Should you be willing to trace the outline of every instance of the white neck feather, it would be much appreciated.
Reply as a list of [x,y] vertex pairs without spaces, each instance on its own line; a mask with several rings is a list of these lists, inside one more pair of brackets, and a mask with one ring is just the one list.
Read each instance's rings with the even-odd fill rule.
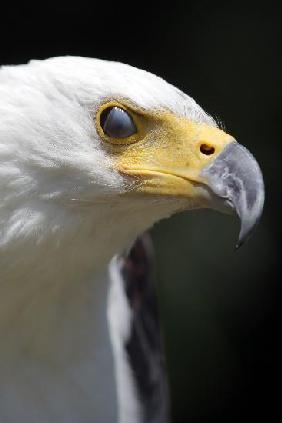
[[[99,395],[95,397],[96,388],[102,392],[101,381],[102,376],[105,392],[104,399],[109,399],[112,390],[112,404],[115,404],[114,382],[106,320],[107,275],[105,270],[111,257],[131,243],[138,234],[148,228],[157,220],[170,214],[180,208],[180,204],[166,202],[166,206],[158,202],[149,204],[139,199],[139,210],[135,200],[133,209],[130,202],[124,199],[123,203],[84,208],[74,214],[70,211],[64,218],[63,229],[59,234],[50,233],[40,240],[33,237],[18,240],[6,245],[4,251],[0,257],[3,277],[0,283],[0,346],[0,376],[5,385],[9,382],[13,394],[8,396],[12,402],[21,399],[25,389],[29,390],[26,407],[38,407],[42,419],[45,413],[42,402],[53,395],[54,385],[60,391],[48,409],[48,419],[54,415],[58,399],[65,401],[65,408],[60,413],[60,421],[67,421],[67,412],[76,412],[81,409],[78,403],[82,402],[84,412],[99,417],[99,406],[103,415],[106,407]],[[0,407],[12,418],[16,417],[17,408],[8,406],[9,401],[2,402],[0,397]],[[36,397],[38,386],[41,379],[47,381],[43,390],[41,403]],[[24,386],[26,377],[30,379],[29,387]],[[106,412],[117,413],[109,408]]]

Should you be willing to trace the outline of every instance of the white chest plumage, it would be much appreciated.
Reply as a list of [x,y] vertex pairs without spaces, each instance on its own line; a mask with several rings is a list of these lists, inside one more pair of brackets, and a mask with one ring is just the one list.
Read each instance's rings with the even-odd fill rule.
[[[109,221],[108,212],[112,217],[112,211],[105,210],[103,221],[98,222],[96,213],[87,213],[75,236],[76,228],[70,238],[58,240],[52,236],[47,244],[41,243],[35,246],[33,240],[26,240],[25,249],[15,243],[14,250],[1,257],[3,277],[0,286],[1,293],[0,322],[0,421],[47,422],[53,421],[68,422],[89,422],[98,421],[102,423],[114,422],[118,413],[112,353],[107,322],[107,294],[109,283],[107,264],[114,253],[120,251],[133,240],[137,234],[153,223],[154,213],[148,213],[140,204],[140,213],[136,213],[130,218],[129,210],[122,212],[124,218],[118,212],[109,229],[105,222]],[[87,238],[84,233],[93,234]],[[161,213],[158,207],[156,213]]]
[[[6,295],[1,295],[1,309],[9,309],[4,319],[2,314],[0,334],[0,422],[89,422],[98,421],[107,423],[114,422],[117,414],[116,403],[116,393],[112,360],[112,353],[108,332],[106,310],[108,283],[107,271],[98,274],[89,279],[61,285],[59,280],[53,280],[44,285],[36,287],[33,282],[26,287],[25,295]],[[13,296],[15,303],[6,303]],[[17,285],[16,290],[23,289]]]

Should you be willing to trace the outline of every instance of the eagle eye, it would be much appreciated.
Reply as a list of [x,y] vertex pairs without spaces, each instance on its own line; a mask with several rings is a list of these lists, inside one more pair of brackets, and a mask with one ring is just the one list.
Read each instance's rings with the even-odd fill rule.
[[137,132],[137,129],[133,120],[129,113],[125,110],[119,107],[115,106],[113,107],[109,107],[104,110],[103,111],[100,116],[100,123],[101,127],[106,135],[113,138],[125,138],[129,137]]

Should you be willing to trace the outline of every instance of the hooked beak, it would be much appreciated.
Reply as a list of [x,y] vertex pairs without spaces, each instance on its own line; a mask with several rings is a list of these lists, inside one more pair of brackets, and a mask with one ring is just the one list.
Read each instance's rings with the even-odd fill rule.
[[262,174],[256,161],[250,152],[244,147],[237,143],[233,137],[215,126],[210,124],[197,122],[181,117],[176,116],[169,112],[156,113],[146,117],[150,123],[147,129],[141,130],[141,139],[131,144],[122,146],[114,146],[113,150],[116,166],[120,173],[136,178],[136,183],[135,191],[158,196],[181,198],[185,199],[185,207],[190,209],[195,208],[213,208],[220,211],[235,210],[241,220],[241,226],[237,248],[247,240],[256,227],[262,212],[264,201],[264,186]]
[[201,174],[208,186],[216,196],[223,200],[225,204],[235,210],[241,221],[241,226],[238,241],[235,248],[239,248],[252,234],[258,223],[262,213],[264,201],[264,184],[262,174],[258,164],[250,152],[244,147],[235,141],[233,141],[225,147],[215,160],[203,169]]

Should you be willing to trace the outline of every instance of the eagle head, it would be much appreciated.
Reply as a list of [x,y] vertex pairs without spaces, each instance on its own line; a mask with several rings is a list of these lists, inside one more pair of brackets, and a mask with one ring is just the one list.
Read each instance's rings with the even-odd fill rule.
[[84,232],[93,233],[101,223],[113,234],[118,227],[121,232],[126,227],[131,227],[133,237],[156,221],[180,210],[203,207],[210,207],[222,210],[236,211],[241,220],[239,244],[248,237],[260,217],[264,199],[263,179],[258,165],[252,155],[231,136],[218,127],[216,123],[192,98],[155,75],[121,63],[78,57],[59,57],[41,61],[32,61],[27,65],[3,67],[0,74],[1,110],[2,121],[0,131],[1,186],[0,190],[1,244],[6,245],[12,240],[19,242],[30,237],[38,244],[51,234],[56,235],[56,243],[60,244],[60,233],[83,231],[83,222],[95,220],[95,228],[86,227]]

